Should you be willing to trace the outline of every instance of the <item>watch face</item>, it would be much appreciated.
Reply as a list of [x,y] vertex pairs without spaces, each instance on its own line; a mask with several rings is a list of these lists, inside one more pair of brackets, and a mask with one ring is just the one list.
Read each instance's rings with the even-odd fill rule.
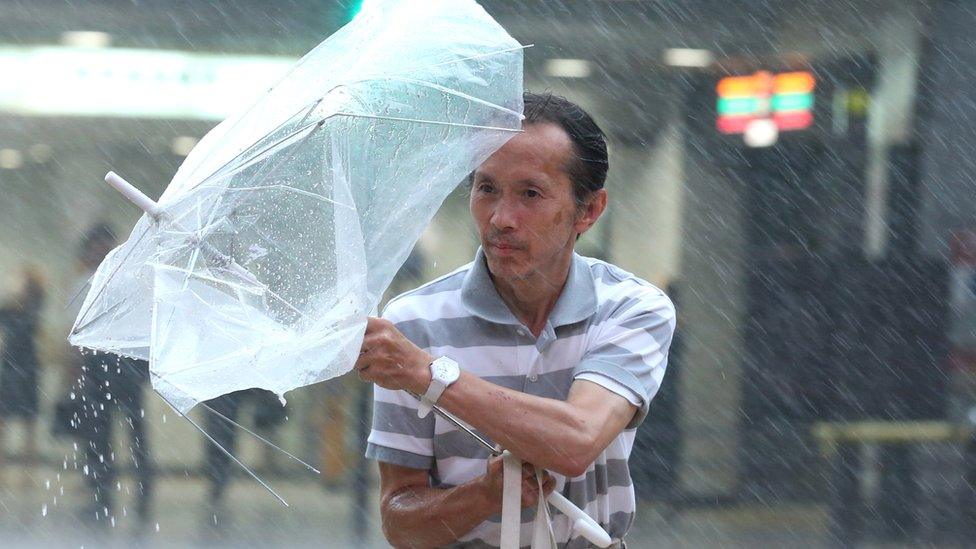
[[457,363],[445,357],[441,357],[432,364],[432,377],[444,383],[452,383],[458,379],[460,372]]

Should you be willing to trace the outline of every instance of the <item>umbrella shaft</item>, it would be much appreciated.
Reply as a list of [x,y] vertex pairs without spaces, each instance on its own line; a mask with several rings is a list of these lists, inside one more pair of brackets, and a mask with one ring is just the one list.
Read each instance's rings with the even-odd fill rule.
[[[493,445],[448,412],[442,409],[435,404],[431,407],[435,413],[448,421],[466,433],[488,449],[493,456],[499,456],[503,454]],[[420,395],[411,392],[410,394],[419,400],[421,399]]]

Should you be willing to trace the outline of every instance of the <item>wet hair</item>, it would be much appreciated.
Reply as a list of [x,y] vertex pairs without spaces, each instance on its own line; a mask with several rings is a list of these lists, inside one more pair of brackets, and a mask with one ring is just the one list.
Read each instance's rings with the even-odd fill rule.
[[29,266],[25,268],[23,276],[24,280],[21,297],[22,305],[25,310],[38,311],[43,304],[46,292],[44,278],[40,271],[34,266]]
[[117,240],[116,233],[108,223],[104,222],[100,222],[93,225],[87,230],[82,239],[79,246],[79,255],[83,256],[91,250],[95,244],[106,242],[111,242],[113,245]]
[[[574,198],[578,206],[582,207],[591,193],[604,187],[609,166],[608,151],[605,134],[589,114],[578,105],[561,96],[550,93],[539,94],[531,92],[523,92],[524,108],[524,125],[535,123],[551,123],[557,125],[569,136],[574,149],[572,162],[565,168],[573,185]],[[466,177],[466,184],[469,188],[474,181],[475,170]]]
[[609,166],[608,151],[605,133],[582,107],[561,96],[550,93],[539,94],[526,91],[523,96],[524,106],[524,117],[523,126],[535,123],[551,123],[561,128],[569,137],[573,145],[573,158],[565,169],[572,182],[575,200],[581,207],[592,193],[604,187]]

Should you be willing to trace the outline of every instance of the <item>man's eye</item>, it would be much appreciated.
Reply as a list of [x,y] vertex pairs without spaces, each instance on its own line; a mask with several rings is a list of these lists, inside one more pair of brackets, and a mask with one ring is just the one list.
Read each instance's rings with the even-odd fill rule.
[[493,192],[493,189],[494,190],[492,186],[487,184],[482,184],[477,187],[479,192],[488,193]]
[[529,198],[535,198],[541,196],[538,191],[530,189],[525,191],[525,196]]

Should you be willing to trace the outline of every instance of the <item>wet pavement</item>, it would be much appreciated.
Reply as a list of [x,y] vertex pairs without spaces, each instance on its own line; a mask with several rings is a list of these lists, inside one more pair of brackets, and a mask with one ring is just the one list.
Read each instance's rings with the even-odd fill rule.
[[[257,484],[245,478],[236,479],[227,495],[225,510],[208,509],[205,480],[197,476],[169,474],[159,479],[151,521],[141,523],[131,511],[135,502],[133,480],[124,475],[119,482],[120,508],[115,520],[94,520],[79,511],[85,504],[85,491],[79,473],[42,465],[29,475],[23,467],[12,467],[4,477],[5,486],[0,492],[0,533],[3,547],[265,547],[277,545],[291,547],[385,547],[378,521],[375,488],[371,490],[366,521],[367,542],[356,543],[352,492],[344,489],[326,489],[316,479],[298,475],[269,476],[265,479],[289,502],[287,509]],[[761,544],[778,547],[807,547],[824,545],[825,513],[819,506],[798,506],[775,510],[739,507],[674,511],[662,505],[642,504],[628,540],[629,547],[754,547]]]

